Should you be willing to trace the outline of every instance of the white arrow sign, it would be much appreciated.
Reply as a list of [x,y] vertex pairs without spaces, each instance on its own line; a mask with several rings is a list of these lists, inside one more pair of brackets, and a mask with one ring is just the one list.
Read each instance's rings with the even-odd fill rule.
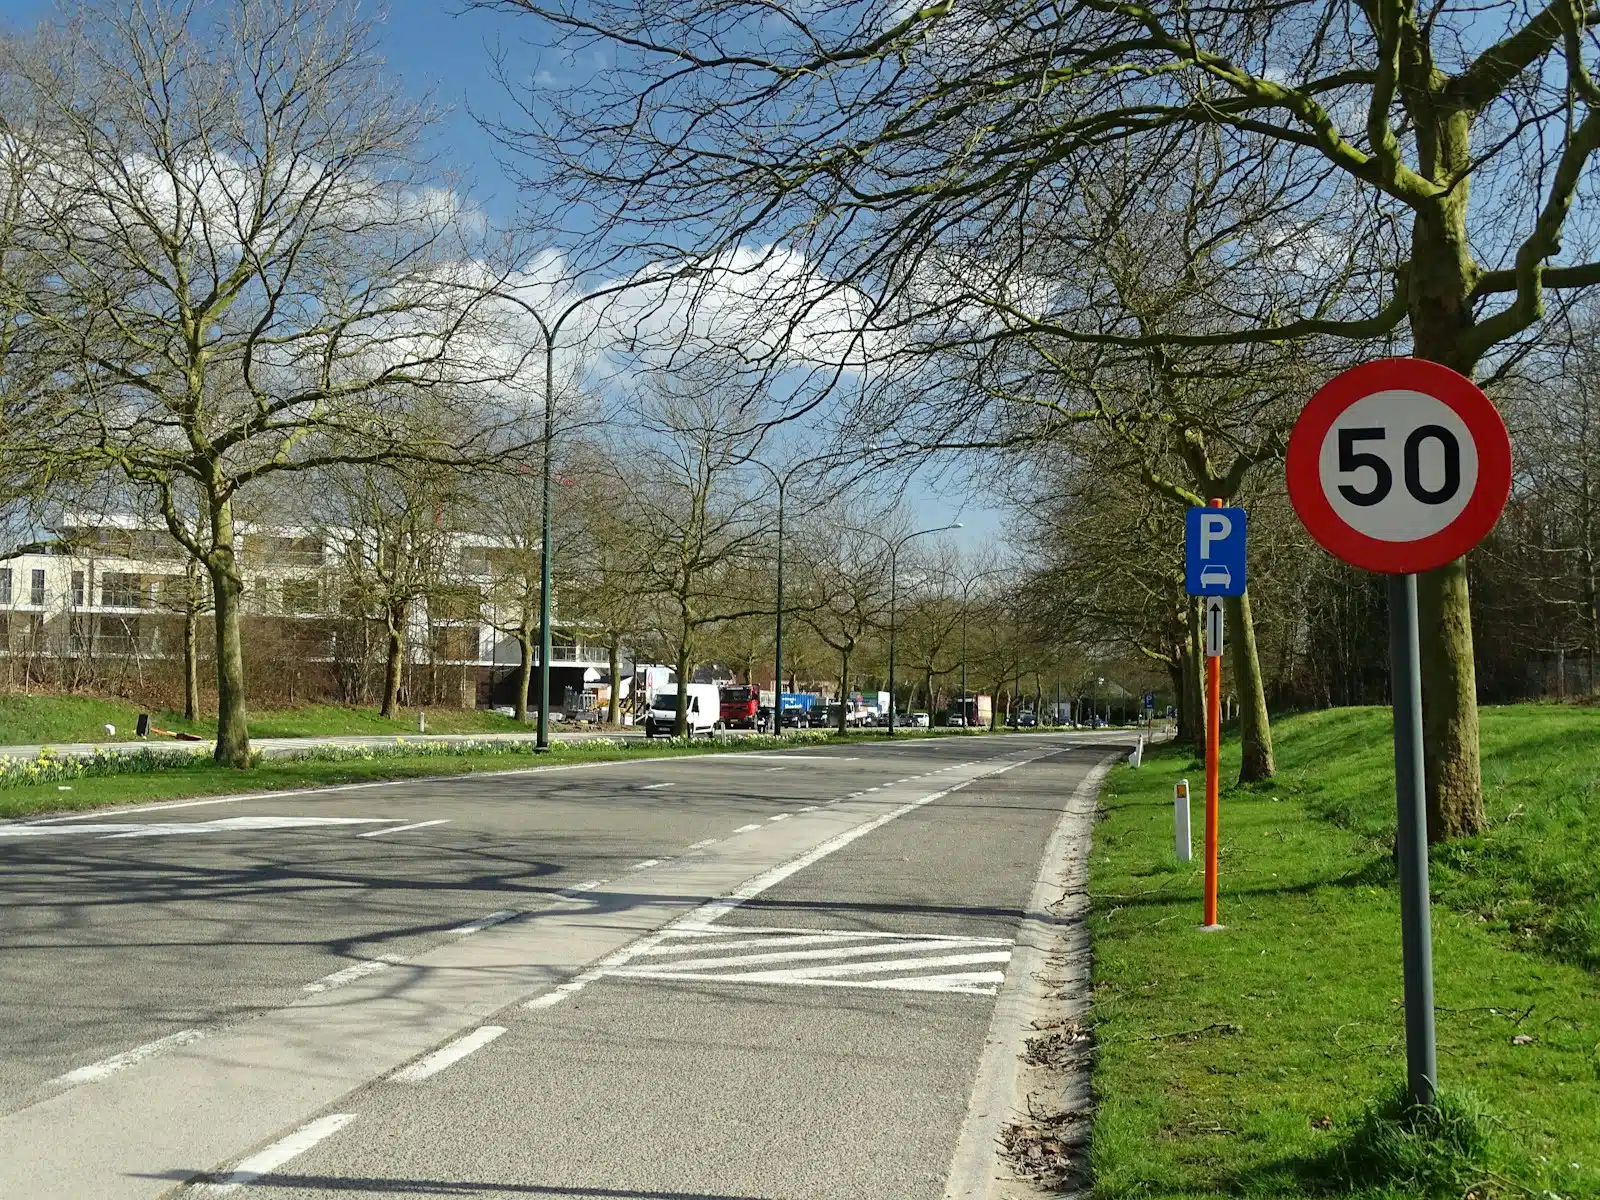
[[1224,636],[1223,598],[1218,596],[1206,597],[1205,620],[1205,654],[1209,657],[1219,657],[1223,654]]

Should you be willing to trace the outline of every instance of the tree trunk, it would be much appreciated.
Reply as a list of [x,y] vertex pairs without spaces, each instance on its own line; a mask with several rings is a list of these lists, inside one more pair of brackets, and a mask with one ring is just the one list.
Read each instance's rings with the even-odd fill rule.
[[1239,782],[1246,783],[1271,778],[1275,773],[1270,724],[1253,623],[1253,617],[1249,594],[1227,599],[1228,620],[1234,627],[1232,638],[1232,661],[1236,686],[1239,694],[1241,748],[1242,754]]
[[842,735],[847,729],[848,687],[850,652],[846,650],[841,652],[839,731]]
[[385,686],[381,714],[384,718],[395,719],[398,708],[405,647],[406,617],[403,605],[391,604],[386,611],[386,629],[387,637]]
[[525,622],[518,626],[517,637],[520,653],[514,704],[514,719],[520,722],[526,722],[528,718],[531,682],[534,671],[533,641],[531,627]]
[[[1424,759],[1430,843],[1478,832],[1485,824],[1479,756],[1479,730],[1469,597],[1464,560],[1458,560],[1418,577]],[[1435,203],[1418,211],[1413,222],[1408,304],[1414,351],[1417,357],[1438,362],[1470,377],[1477,364],[1462,347],[1474,321],[1471,293],[1478,274],[1465,228],[1472,160],[1471,112],[1432,106],[1427,97],[1417,97],[1419,164],[1424,174],[1451,189]]]
[[245,702],[245,678],[240,635],[242,581],[236,572],[231,544],[231,513],[221,513],[219,523],[228,530],[225,540],[219,532],[218,541],[225,544],[212,551],[207,567],[213,587],[218,721],[214,760],[219,765],[242,769],[250,767],[250,751]]
[[689,737],[688,714],[688,693],[690,648],[686,640],[679,643],[675,667],[677,678],[676,709],[674,723],[674,738],[685,738]]
[[185,611],[184,626],[184,659],[185,689],[184,714],[186,721],[198,720],[199,698],[198,671],[198,636],[199,612],[192,606]]
[[620,657],[620,642],[613,640],[608,648],[608,661],[610,681],[610,697],[608,709],[608,725],[617,726],[621,721],[621,709],[620,686],[621,680]]
[[1188,641],[1186,658],[1188,663],[1188,696],[1191,715],[1190,727],[1193,734],[1196,756],[1203,759],[1206,754],[1206,726],[1207,716],[1205,700],[1205,661],[1203,635],[1201,629],[1200,601],[1192,597],[1187,601]]
[[1463,559],[1418,577],[1418,598],[1423,699],[1424,758],[1429,842],[1434,843],[1477,833],[1486,826],[1479,760],[1479,723],[1475,691],[1475,675],[1467,577]]

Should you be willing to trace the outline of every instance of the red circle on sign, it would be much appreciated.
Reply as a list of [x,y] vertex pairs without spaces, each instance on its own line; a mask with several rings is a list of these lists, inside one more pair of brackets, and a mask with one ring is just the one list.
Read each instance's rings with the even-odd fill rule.
[[[1439,567],[1465,554],[1493,528],[1509,496],[1511,481],[1511,447],[1504,423],[1491,401],[1472,381],[1443,365],[1411,358],[1393,358],[1371,362],[1341,373],[1322,387],[1305,407],[1291,432],[1286,457],[1286,475],[1291,504],[1317,543],[1341,560],[1368,570],[1391,574],[1417,573]],[[1400,390],[1420,393],[1441,402],[1460,418],[1473,440],[1477,464],[1475,487],[1463,510],[1441,530],[1413,540],[1396,541],[1373,537],[1353,527],[1330,503],[1320,475],[1323,445],[1337,418],[1358,402],[1377,393]]]

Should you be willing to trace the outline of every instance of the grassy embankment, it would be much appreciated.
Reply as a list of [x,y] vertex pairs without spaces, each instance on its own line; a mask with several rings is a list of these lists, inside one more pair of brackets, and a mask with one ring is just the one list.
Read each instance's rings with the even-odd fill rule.
[[[1281,777],[1269,784],[1222,793],[1221,933],[1200,934],[1202,770],[1185,749],[1162,747],[1136,772],[1121,766],[1109,780],[1093,858],[1097,1110],[1092,1151],[1097,1197],[1151,1200],[1221,1196],[1504,1197],[1600,1197],[1600,711],[1528,706],[1483,711],[1483,762],[1491,829],[1480,837],[1434,850],[1432,872],[1439,1071],[1455,1124],[1444,1137],[1425,1136],[1379,1113],[1405,1076],[1398,901],[1390,849],[1394,819],[1388,710],[1338,710],[1283,719],[1274,728]],[[1181,775],[1195,787],[1196,859],[1180,866],[1172,849],[1172,784]],[[1224,780],[1237,774],[1237,756],[1224,749]]]
[[[134,740],[139,706],[132,702],[85,696],[0,695],[0,745],[54,744]],[[250,713],[251,736],[265,738],[355,735],[405,735],[417,731],[417,709],[406,709],[399,720],[384,719],[376,709],[358,709],[327,705],[309,705],[291,709]],[[531,727],[495,712],[452,709],[428,709],[427,732],[445,734],[528,732]],[[186,721],[179,712],[150,711],[153,726],[214,738],[215,720]],[[116,727],[116,737],[108,738],[103,729],[108,723]]]

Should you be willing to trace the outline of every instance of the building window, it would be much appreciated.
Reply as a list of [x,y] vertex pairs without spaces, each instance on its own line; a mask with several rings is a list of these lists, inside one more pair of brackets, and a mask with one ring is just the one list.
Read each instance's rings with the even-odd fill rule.
[[81,607],[85,604],[85,577],[83,571],[73,571],[71,576],[72,600],[74,606]]
[[3,567],[0,571],[0,604],[12,604],[12,569]]
[[[137,608],[143,606],[143,596],[140,577],[133,574],[108,572],[102,578],[102,604],[107,607]],[[74,594],[76,603],[81,603],[81,574],[74,573]]]
[[284,580],[282,587],[282,596],[283,608],[286,613],[320,613],[320,596],[319,581],[313,577]]
[[43,606],[45,602],[45,571],[41,569],[33,569],[31,573],[30,604],[38,606]]

